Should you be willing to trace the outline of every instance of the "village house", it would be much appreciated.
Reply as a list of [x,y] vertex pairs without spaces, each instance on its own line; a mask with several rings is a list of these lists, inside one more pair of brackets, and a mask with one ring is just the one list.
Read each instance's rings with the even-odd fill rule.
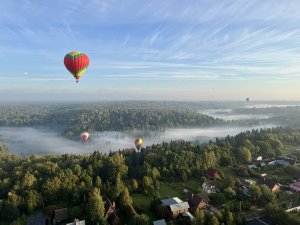
[[162,220],[153,221],[153,225],[167,225],[165,220],[164,219],[160,219]]
[[243,180],[245,181],[247,185],[257,184],[255,183],[257,182],[251,179],[247,179]]
[[276,160],[277,165],[278,164],[286,167],[287,166],[290,164],[289,162],[285,160],[279,159],[280,160]]
[[273,180],[269,179],[265,177],[264,177],[259,180],[259,184],[263,185],[264,184],[268,187],[269,187],[272,192],[275,193],[279,191],[280,189],[280,184],[277,182]]
[[300,182],[294,182],[296,183],[289,184],[289,188],[293,191],[298,192],[300,191]]
[[248,175],[248,171],[247,168],[243,167],[240,167],[237,172],[238,175],[240,176],[244,176]]
[[191,224],[191,223],[194,219],[193,215],[189,212],[183,212],[185,213],[181,213],[179,217],[181,223],[179,224]]
[[65,225],[85,225],[85,220],[80,221],[79,219],[75,219],[73,223],[68,223]]
[[275,160],[272,160],[264,162],[266,163],[266,165],[270,166],[278,164],[277,163],[277,161]]
[[208,168],[205,173],[206,178],[210,180],[214,180],[221,177],[219,176],[221,175],[219,175],[217,170],[213,168]]
[[61,208],[63,209],[58,209],[54,211],[54,224],[59,223],[68,219],[68,209],[66,208]]
[[263,158],[261,155],[254,155],[253,154],[252,159],[257,162],[261,162]]
[[166,211],[168,212],[166,216],[167,217],[166,219],[170,218],[171,219],[175,219],[181,214],[185,212],[189,212],[189,209],[190,207],[188,202],[184,202],[180,199],[176,197],[172,198],[166,199],[161,200],[162,206],[166,208],[167,209]]
[[192,209],[196,208],[201,209],[206,208],[208,205],[210,200],[207,193],[205,192],[200,192],[202,193],[192,194],[190,195],[189,198],[188,202],[190,206]]
[[294,181],[295,180],[298,181],[300,181],[300,173],[299,173],[293,176]]
[[249,197],[251,197],[249,190],[247,186],[243,184],[240,184],[235,187],[245,195]]
[[258,167],[256,165],[252,164],[247,166],[249,167],[247,168],[252,169],[257,169]]
[[[283,163],[284,163],[285,167],[287,165],[295,165],[296,161],[297,160],[286,157],[281,157],[283,156],[277,158],[277,162],[278,164]],[[278,162],[279,160],[280,162],[281,163]]]
[[[51,224],[50,217],[49,217],[45,214],[41,212],[37,212],[33,214],[28,217],[27,221],[27,225],[32,225],[36,224],[41,225]],[[0,202],[1,204],[1,200]],[[1,210],[1,206],[0,208]]]
[[266,166],[266,163],[265,162],[261,162],[259,165],[259,166],[264,167]]
[[216,193],[217,192],[217,188],[216,184],[217,186],[216,182],[212,181],[209,181],[202,184],[202,191],[207,193],[208,194]]

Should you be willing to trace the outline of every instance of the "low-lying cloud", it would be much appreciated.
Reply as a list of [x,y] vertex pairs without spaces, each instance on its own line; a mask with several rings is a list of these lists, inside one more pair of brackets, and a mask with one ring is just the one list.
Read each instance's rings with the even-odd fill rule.
[[[232,112],[234,110],[230,109],[213,109],[211,110],[203,110],[199,111],[199,113],[211,116],[215,118],[217,118],[225,120],[259,120],[268,119],[272,117],[272,115],[270,114],[236,114]],[[244,107],[247,108],[249,107]],[[254,108],[253,106],[252,108]]]
[[11,152],[18,153],[22,155],[43,154],[56,154],[73,153],[78,154],[87,153],[91,153],[96,150],[103,152],[116,151],[120,149],[131,148],[135,147],[134,142],[135,138],[140,136],[143,138],[144,146],[146,146],[167,141],[181,139],[199,143],[203,143],[209,140],[213,140],[217,137],[224,137],[228,135],[235,135],[243,131],[247,130],[273,127],[275,125],[269,124],[265,125],[248,127],[222,127],[200,128],[170,129],[163,131],[153,132],[155,131],[143,131],[121,132],[115,131],[95,132],[90,134],[90,140],[86,143],[82,143],[79,136],[77,140],[71,140],[66,138],[61,134],[59,132],[47,129],[41,129],[25,127],[20,128],[10,127],[0,127],[0,142],[6,145]]

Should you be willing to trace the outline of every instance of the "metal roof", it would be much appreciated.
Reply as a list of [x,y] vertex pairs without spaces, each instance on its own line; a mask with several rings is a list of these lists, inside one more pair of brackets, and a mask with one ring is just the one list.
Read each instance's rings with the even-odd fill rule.
[[182,213],[182,215],[188,217],[192,220],[194,219],[193,215],[189,212],[186,212]]
[[172,198],[170,198],[161,200],[161,202],[165,205],[169,206],[175,204],[183,202],[182,201],[182,200],[176,197]]
[[164,219],[161,220],[153,221],[153,225],[166,225],[166,223]]
[[74,221],[73,223],[69,223],[65,225],[85,225],[85,220],[80,221],[76,220],[78,221]]
[[184,209],[190,208],[189,204],[187,203],[189,202],[183,202],[179,203],[170,205],[170,208],[172,212],[177,211]]

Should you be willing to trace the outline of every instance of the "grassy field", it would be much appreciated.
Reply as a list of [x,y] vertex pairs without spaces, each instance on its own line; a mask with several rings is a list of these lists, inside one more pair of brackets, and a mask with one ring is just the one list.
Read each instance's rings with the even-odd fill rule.
[[171,183],[167,183],[161,182],[160,185],[159,191],[160,197],[161,199],[166,198],[178,197],[180,198],[184,197],[180,191],[179,184]]
[[183,182],[177,182],[167,183],[161,182],[159,191],[161,198],[175,197],[176,196],[180,198],[182,198],[182,200],[186,199],[187,195],[188,194],[183,191],[186,190],[189,192],[196,192],[199,187],[201,187],[201,185],[200,180],[193,179]]
[[287,155],[295,152],[299,152],[300,151],[300,147],[299,145],[285,144],[284,143],[285,155]]
[[150,204],[152,200],[151,197],[148,196],[142,193],[132,193],[131,195],[133,199],[133,206],[136,208],[140,208],[144,209],[144,213],[148,215],[150,219],[151,220],[155,220],[155,215],[151,212],[150,211]]
[[224,174],[225,178],[229,176],[231,176],[236,179],[238,178],[239,180],[241,177],[237,175],[236,171],[232,168],[221,168],[221,169]]

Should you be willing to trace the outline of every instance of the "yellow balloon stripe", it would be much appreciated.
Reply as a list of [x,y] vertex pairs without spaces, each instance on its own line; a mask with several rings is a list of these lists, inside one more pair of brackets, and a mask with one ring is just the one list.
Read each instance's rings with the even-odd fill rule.
[[73,60],[76,58],[80,57],[83,53],[78,51],[74,52],[71,52],[66,55],[66,57],[67,57]]
[[81,76],[86,70],[86,68],[83,69],[79,71],[81,72],[77,72],[75,77],[77,78],[81,77]]
[[82,53],[79,51],[76,51],[68,53],[68,55],[73,56],[75,56]]

